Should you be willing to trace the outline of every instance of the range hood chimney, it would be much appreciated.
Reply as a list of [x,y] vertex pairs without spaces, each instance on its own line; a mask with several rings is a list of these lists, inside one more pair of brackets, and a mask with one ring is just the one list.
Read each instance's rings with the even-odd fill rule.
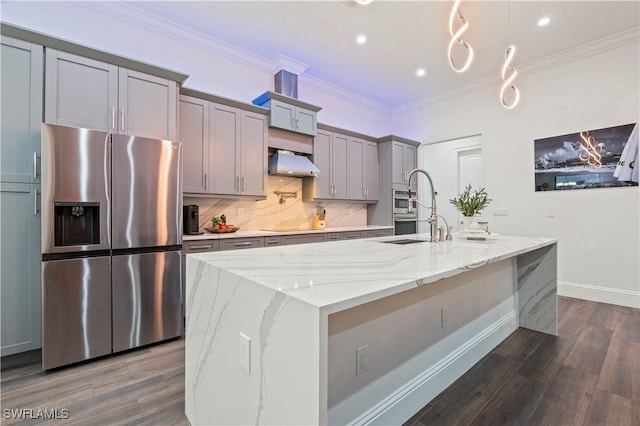
[[288,71],[282,69],[274,75],[275,85],[275,92],[298,100],[298,75]]

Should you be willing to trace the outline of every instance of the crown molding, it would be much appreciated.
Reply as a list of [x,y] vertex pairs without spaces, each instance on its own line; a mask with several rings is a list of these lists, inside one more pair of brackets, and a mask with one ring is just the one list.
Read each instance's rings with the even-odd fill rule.
[[271,73],[275,74],[281,70],[287,71],[296,75],[301,74],[310,66],[287,56],[282,54],[278,54],[271,59]]
[[[109,16],[118,20],[191,46],[203,50],[266,73],[272,74],[282,68],[274,69],[277,65],[282,64],[285,70],[289,67],[298,75],[309,66],[285,55],[278,55],[271,59],[263,57],[184,26],[139,9],[132,5],[120,2],[77,2],[80,6],[100,14]],[[318,78],[303,74],[299,76],[299,85],[322,91],[345,101],[384,113],[391,114],[391,108],[379,102]]]
[[[519,75],[525,76],[607,51],[634,43],[638,43],[640,39],[640,27],[636,27],[572,48],[518,66]],[[402,105],[393,109],[394,114],[400,113],[426,106],[445,99],[451,99],[500,84],[501,80],[497,74],[484,77],[435,94],[435,95]]]

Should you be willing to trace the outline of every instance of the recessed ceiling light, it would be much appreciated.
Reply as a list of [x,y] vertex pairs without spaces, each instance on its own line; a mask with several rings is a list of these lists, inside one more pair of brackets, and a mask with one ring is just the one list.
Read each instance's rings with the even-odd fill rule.
[[426,75],[426,70],[423,68],[418,68],[416,72],[416,76],[421,77]]
[[361,45],[366,43],[367,39],[365,35],[363,34],[361,34],[357,36],[356,40],[357,44],[361,44]]
[[550,18],[548,17],[543,17],[538,21],[537,25],[541,27],[548,25],[550,22]]

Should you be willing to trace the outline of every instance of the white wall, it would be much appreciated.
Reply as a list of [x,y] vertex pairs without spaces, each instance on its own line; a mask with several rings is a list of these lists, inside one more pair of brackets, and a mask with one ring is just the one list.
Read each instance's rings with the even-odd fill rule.
[[[519,75],[517,82],[522,94],[522,101],[514,110],[506,110],[500,106],[497,86],[409,109],[394,112],[393,132],[428,143],[482,133],[483,146],[484,180],[493,202],[486,215],[491,229],[498,233],[518,235],[555,237],[559,240],[558,269],[561,294],[619,304],[640,307],[640,240],[639,195],[638,187],[566,191],[534,192],[533,139],[630,123],[639,122],[639,47],[637,36],[634,41],[532,73]],[[509,217],[493,216],[494,208],[507,208]],[[555,209],[555,217],[549,218],[545,215],[547,207]]]
[[[239,49],[223,45],[202,35],[168,23],[159,24],[145,15],[134,13],[129,7],[112,2],[83,2],[3,2],[1,19],[5,22],[90,47],[190,75],[183,85],[189,88],[248,103],[267,90],[275,90],[270,58],[264,58],[244,52],[241,56],[243,64],[232,58],[237,58]],[[322,107],[318,115],[318,122],[378,137],[388,135],[391,127],[391,114],[389,109],[375,102],[352,94],[340,88],[303,76],[299,78],[299,100]]]

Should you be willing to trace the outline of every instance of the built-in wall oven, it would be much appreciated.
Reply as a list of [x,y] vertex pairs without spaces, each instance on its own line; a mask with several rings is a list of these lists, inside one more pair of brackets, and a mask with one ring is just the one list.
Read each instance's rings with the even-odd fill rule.
[[416,203],[414,200],[410,200],[409,192],[394,190],[393,193],[393,213],[394,231],[395,235],[400,235],[413,234],[417,233],[417,225],[418,221]]

